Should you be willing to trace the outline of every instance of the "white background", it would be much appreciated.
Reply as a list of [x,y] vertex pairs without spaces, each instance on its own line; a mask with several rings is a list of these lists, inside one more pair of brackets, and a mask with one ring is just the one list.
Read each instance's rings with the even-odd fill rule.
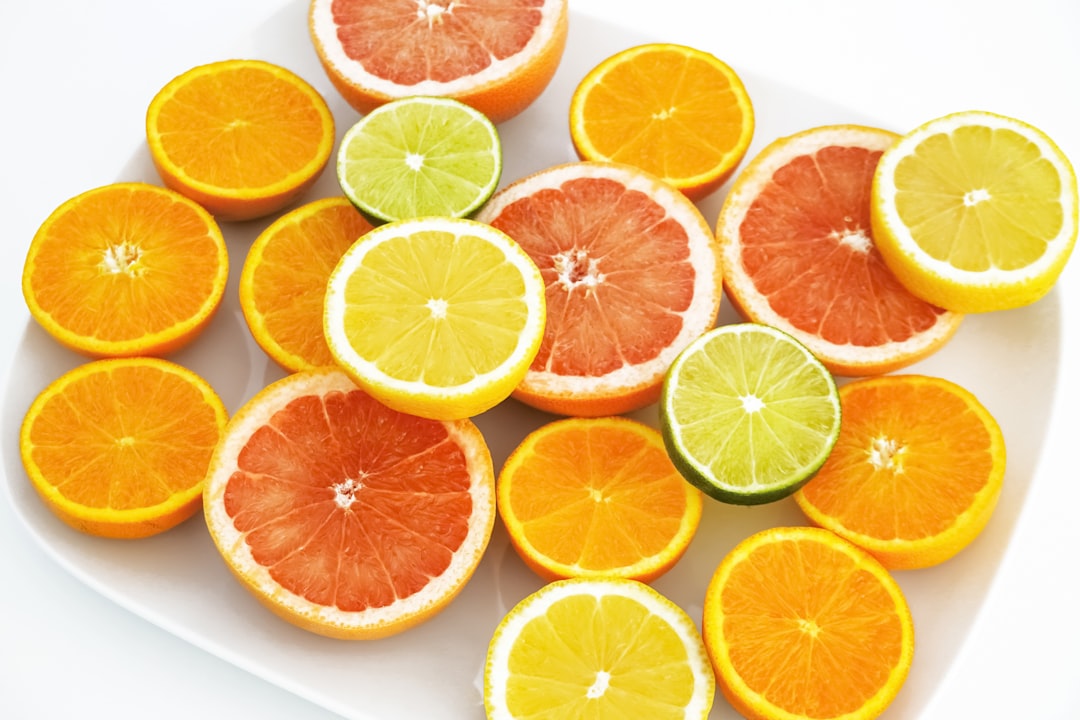
[[[1045,130],[1076,164],[1080,159],[1080,4],[1073,0],[1031,0],[1023,3],[931,0],[783,2],[775,0],[741,2],[572,0],[572,16],[599,16],[656,40],[679,42],[709,50],[739,70],[774,79],[902,131],[949,112],[977,107],[1016,116]],[[2,123],[3,291],[5,338],[18,338],[28,319],[17,285],[24,251],[37,225],[61,201],[87,188],[119,178],[119,162],[141,141],[144,106],[159,86],[185,67],[251,48],[237,40],[263,17],[282,10],[304,23],[303,0],[202,0],[165,4],[116,0],[5,3],[0,10],[0,70],[4,95]],[[336,716],[231,665],[119,607],[68,574],[39,547],[3,497],[0,506],[0,717],[16,719],[107,715],[116,718],[330,718]],[[970,717],[1063,719],[1080,717],[1080,622],[1077,618],[1077,472],[1075,462],[1078,384],[1070,375],[1078,357],[1078,266],[1074,259],[1059,286],[1064,309],[1060,388],[1045,449],[1004,559],[971,631],[920,720]],[[13,345],[0,349],[0,372],[7,378]],[[305,42],[306,27],[294,34]],[[1023,384],[1023,375],[1005,381]]]

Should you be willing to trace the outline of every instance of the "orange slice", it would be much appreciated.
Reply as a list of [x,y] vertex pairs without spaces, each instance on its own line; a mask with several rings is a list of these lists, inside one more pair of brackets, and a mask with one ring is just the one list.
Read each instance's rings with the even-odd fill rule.
[[184,346],[200,334],[209,323],[223,299],[229,268],[227,249],[221,230],[211,215],[194,202],[168,189],[141,183],[117,183],[89,190],[70,199],[53,211],[36,232],[27,253],[22,276],[23,295],[32,316],[58,343],[90,357],[164,355]]
[[317,179],[329,161],[335,140],[334,119],[323,97],[305,80],[283,67],[263,61],[238,59],[215,62],[191,68],[166,84],[153,98],[146,113],[146,134],[151,158],[165,184],[202,204],[221,221],[235,221],[261,217],[280,210],[303,194]]
[[886,130],[852,125],[820,126],[771,142],[738,175],[720,211],[715,235],[723,248],[728,296],[744,318],[783,329],[808,347],[834,374],[849,376],[876,375],[900,369],[934,353],[956,333],[963,315],[941,309],[911,294],[889,269],[876,246],[870,218],[870,195],[875,167],[882,153],[900,137]]
[[316,200],[292,210],[271,223],[251,244],[239,279],[239,300],[243,315],[253,337],[262,349],[285,370],[292,371],[330,365],[335,363],[323,335],[323,309],[326,290],[331,272],[347,249],[373,227],[346,197],[341,196]]
[[87,534],[115,538],[141,538],[164,532],[194,515],[200,508],[204,480],[211,456],[223,434],[228,415],[222,401],[207,382],[193,372],[170,361],[153,358],[117,358],[92,361],[64,373],[37,396],[25,414],[19,437],[21,458],[30,481],[48,507],[65,523]]
[[635,46],[610,56],[588,72],[573,93],[569,111],[570,133],[576,151],[581,159],[628,163],[653,173],[696,200],[714,191],[734,172],[748,150],[755,127],[753,107],[743,82],[732,68],[712,54],[690,47],[667,43],[652,43]]
[[839,388],[843,420],[837,445],[817,475],[795,495],[797,503],[811,520],[861,546],[888,568],[903,569],[927,567],[947,560],[965,548],[985,529],[1001,493],[1006,463],[1006,449],[1002,431],[988,410],[967,390],[943,378],[914,375],[900,375],[854,381]]
[[550,167],[502,188],[479,212],[476,218],[504,231],[526,250],[540,269],[547,293],[547,322],[542,345],[513,397],[538,409],[564,415],[595,416],[622,414],[656,402],[667,369],[681,349],[716,322],[722,296],[720,255],[711,231],[695,205],[673,187],[635,166],[611,163],[575,162]]
[[316,53],[330,81],[352,107],[363,114],[392,99],[415,95],[448,96],[463,102],[488,115],[493,122],[502,122],[524,111],[549,84],[561,60],[566,41],[568,25],[568,0],[502,0],[498,2],[464,3],[441,0],[312,0],[309,13],[309,31]]
[[618,576],[649,582],[670,570],[684,554],[698,527],[702,512],[702,494],[682,478],[667,454],[658,430],[637,421],[616,416],[604,418],[569,418],[551,422],[529,434],[510,455],[497,478],[498,509],[514,548],[527,565],[546,580],[586,576]]
[[209,532],[230,570],[255,597],[283,619],[315,633],[340,638],[375,638],[401,632],[434,616],[456,596],[471,577],[488,544],[495,520],[494,473],[490,454],[481,433],[471,421],[432,421],[393,411],[362,392],[341,370],[325,368],[291,374],[265,387],[235,413],[212,460],[205,487],[204,506]]
[[805,527],[777,527],[760,532],[740,542],[720,563],[708,584],[703,613],[703,636],[723,694],[740,714],[753,720],[868,720],[879,716],[891,703],[907,679],[914,651],[914,631],[909,607],[896,581],[873,557],[828,530]]

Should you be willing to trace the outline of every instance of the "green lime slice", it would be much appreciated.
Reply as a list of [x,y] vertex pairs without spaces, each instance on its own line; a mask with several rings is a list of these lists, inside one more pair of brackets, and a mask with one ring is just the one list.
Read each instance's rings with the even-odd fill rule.
[[362,211],[379,220],[392,221],[428,216],[466,217],[481,206],[493,193],[499,182],[502,169],[501,141],[494,124],[482,113],[456,100],[440,97],[415,96],[390,101],[364,116],[344,133],[337,157],[338,181],[346,196]]
[[751,505],[776,501],[793,493],[815,474],[830,453],[839,435],[841,412],[835,379],[818,359],[796,339],[770,326],[754,323],[741,323],[714,327],[686,347],[674,361],[665,378],[660,405],[660,425],[669,455],[685,478],[711,497],[730,504]]

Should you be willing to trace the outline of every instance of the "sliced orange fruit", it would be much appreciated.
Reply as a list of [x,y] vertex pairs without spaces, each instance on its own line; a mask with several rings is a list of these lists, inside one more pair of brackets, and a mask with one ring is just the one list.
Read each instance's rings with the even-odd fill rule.
[[234,414],[212,459],[205,486],[204,507],[209,532],[229,569],[258,600],[283,619],[316,634],[351,639],[383,637],[406,630],[434,616],[460,592],[475,570],[489,542],[496,514],[493,463],[483,436],[471,421],[434,422],[391,410],[360,390],[344,373],[333,367],[292,373],[262,389]]
[[551,422],[530,433],[512,452],[499,474],[497,485],[498,510],[512,544],[525,563],[545,580],[579,577],[616,576],[650,582],[670,570],[684,554],[694,536],[702,515],[702,494],[683,479],[667,455],[659,430],[635,420],[615,416],[603,418],[567,418]]
[[681,607],[648,585],[628,578],[575,578],[551,582],[520,601],[499,623],[489,644],[484,671],[484,706],[489,720],[609,718],[646,718],[660,720],[705,720],[713,706],[716,682],[698,628]]
[[392,99],[416,95],[447,96],[463,102],[486,114],[494,123],[505,121],[526,109],[549,84],[561,60],[566,42],[568,23],[568,0],[502,0],[498,2],[464,3],[441,0],[312,0],[309,12],[309,31],[316,53],[330,81],[352,107],[363,114]]
[[722,692],[740,714],[753,720],[868,720],[879,716],[892,702],[907,679],[914,652],[914,632],[910,609],[895,579],[873,557],[830,531],[808,527],[775,527],[745,538],[723,558],[707,585],[701,630]]
[[165,185],[199,202],[221,221],[237,221],[261,217],[280,210],[301,196],[317,179],[329,161],[336,138],[334,119],[324,99],[308,82],[286,68],[260,60],[232,59],[196,66],[178,75],[158,91],[147,108],[145,123],[150,156]]
[[747,319],[783,329],[808,347],[834,374],[848,376],[876,375],[900,369],[932,354],[953,337],[964,315],[947,311],[913,295],[886,265],[876,245],[870,217],[870,194],[876,165],[882,153],[899,139],[897,134],[881,129],[856,125],[818,126],[768,144],[739,174],[720,211],[715,232],[724,252],[726,290],[735,308]]
[[519,400],[538,409],[563,415],[600,416],[626,413],[657,401],[667,368],[682,349],[716,321],[722,297],[722,274],[718,249],[709,226],[690,199],[651,174],[631,165],[595,162],[572,162],[547,168],[508,185],[494,195],[475,217],[504,231],[526,250],[540,269],[547,292],[547,321],[543,342],[527,374],[512,394]]
[[991,516],[1001,492],[1006,465],[1006,448],[1002,431],[991,414],[970,391],[946,379],[917,375],[897,375],[854,381],[839,388],[843,420],[838,441],[819,473],[794,496],[799,506],[811,520],[862,547],[890,569],[908,569],[932,566],[955,556],[981,533]]
[[22,292],[32,317],[60,344],[94,358],[167,354],[189,343],[205,329],[221,304],[228,276],[229,260],[224,237],[214,218],[199,205],[170,190],[145,183],[117,183],[92,189],[69,199],[53,211],[38,229],[28,249],[22,276]]
[[753,105],[742,80],[732,68],[714,55],[696,48],[668,43],[649,43],[629,48],[610,56],[589,71],[574,90],[569,110],[570,136],[580,159],[634,164],[664,180],[696,200],[716,190],[729,178],[747,153],[755,128]]
[[21,459],[30,481],[49,509],[67,524],[87,534],[115,538],[141,538],[167,531],[197,513],[200,507],[204,480],[212,455],[223,434],[228,415],[222,401],[207,381],[183,366],[158,358],[113,358],[87,362],[61,375],[38,395],[25,413],[19,436]]
[[239,298],[241,310],[254,339],[267,354],[285,370],[292,371],[330,365],[335,363],[323,335],[323,308],[327,285],[331,272],[347,249],[373,226],[345,196],[318,199],[305,204],[283,215],[268,226],[250,246],[239,278]]

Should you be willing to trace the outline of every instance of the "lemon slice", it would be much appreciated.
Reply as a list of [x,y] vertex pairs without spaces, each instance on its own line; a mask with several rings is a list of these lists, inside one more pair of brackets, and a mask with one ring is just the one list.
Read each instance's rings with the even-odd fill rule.
[[887,265],[912,293],[940,307],[959,312],[983,312],[1025,306],[1040,299],[1054,286],[1077,240],[1077,180],[1068,159],[1044,132],[1020,120],[984,111],[965,111],[932,120],[905,135],[881,156],[873,181],[871,219],[876,243]]

